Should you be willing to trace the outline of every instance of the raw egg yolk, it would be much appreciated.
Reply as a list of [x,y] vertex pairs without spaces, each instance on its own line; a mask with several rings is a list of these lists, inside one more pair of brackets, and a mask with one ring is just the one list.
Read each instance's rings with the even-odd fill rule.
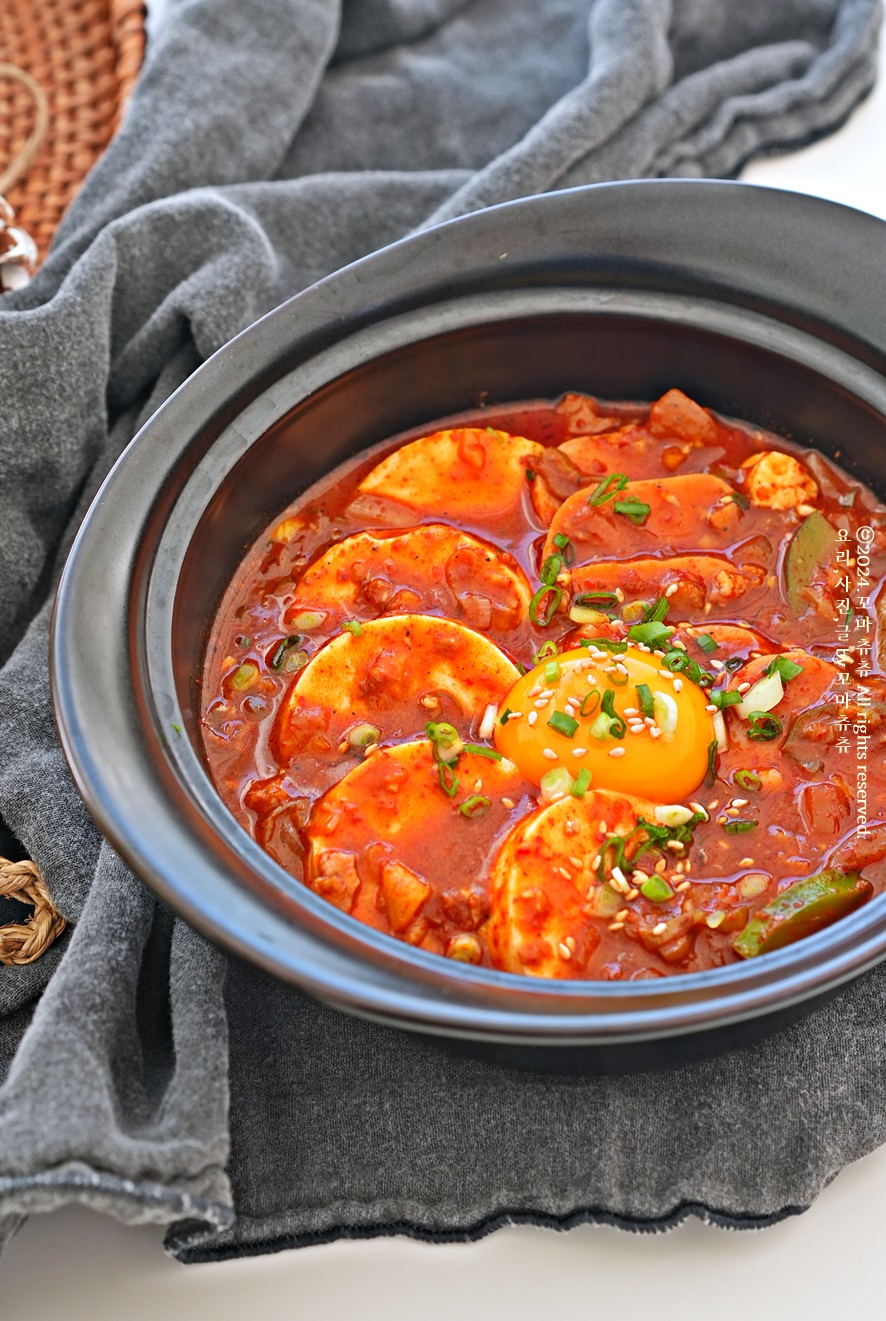
[[620,655],[585,648],[567,652],[541,663],[518,680],[509,693],[495,722],[495,747],[537,785],[546,773],[564,766],[575,780],[583,767],[590,775],[589,787],[629,793],[663,803],[676,802],[699,789],[708,771],[710,744],[716,737],[706,695],[694,682],[663,667],[658,657],[630,646]]

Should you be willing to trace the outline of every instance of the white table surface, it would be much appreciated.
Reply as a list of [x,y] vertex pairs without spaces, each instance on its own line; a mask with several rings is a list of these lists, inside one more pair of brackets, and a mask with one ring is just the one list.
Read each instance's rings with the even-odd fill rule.
[[[162,1253],[160,1227],[129,1228],[77,1206],[32,1218],[9,1246],[0,1266],[0,1318],[4,1321],[150,1321],[207,1316],[214,1321],[291,1318],[301,1321],[451,1321],[542,1318],[563,1307],[581,1317],[677,1321],[715,1313],[719,1321],[818,1321],[837,1316],[857,1321],[886,1318],[886,1252],[882,1227],[886,1200],[886,1147],[842,1172],[808,1213],[761,1232],[727,1232],[692,1221],[666,1234],[634,1235],[603,1227],[583,1226],[562,1233],[527,1227],[504,1228],[477,1244],[434,1246],[398,1239],[346,1242],[217,1264],[182,1267]],[[743,177],[750,182],[810,193],[855,206],[886,219],[886,79],[838,133],[801,152],[752,164]],[[880,61],[886,69],[886,40]]]

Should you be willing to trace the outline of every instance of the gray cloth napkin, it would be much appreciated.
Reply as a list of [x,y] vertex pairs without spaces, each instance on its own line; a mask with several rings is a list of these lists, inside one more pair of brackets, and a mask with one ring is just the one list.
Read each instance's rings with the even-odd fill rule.
[[805,1023],[753,1049],[663,1075],[583,1079],[523,1075],[459,1058],[421,1040],[344,1016],[229,960],[164,910],[99,837],[71,783],[54,733],[46,673],[52,589],[75,527],[101,479],[140,424],[201,361],[260,314],[328,272],[421,226],[528,193],[614,178],[735,175],[755,152],[792,148],[838,126],[874,81],[878,0],[358,0],[192,0],[181,0],[158,35],[122,131],[64,220],[51,256],[32,285],[0,303],[0,807],[9,850],[17,839],[39,865],[70,929],[37,964],[0,972],[0,1239],[28,1214],[76,1198],[128,1220],[168,1223],[168,1247],[183,1260],[204,1260],[351,1235],[403,1232],[443,1239],[470,1237],[519,1218],[562,1227],[586,1218],[657,1229],[692,1213],[735,1225],[762,1225],[805,1208],[841,1167],[886,1140],[886,971],[874,971]]

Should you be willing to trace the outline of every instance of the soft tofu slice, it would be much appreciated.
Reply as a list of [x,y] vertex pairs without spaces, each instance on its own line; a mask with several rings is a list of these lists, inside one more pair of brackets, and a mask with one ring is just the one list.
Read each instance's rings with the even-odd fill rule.
[[[290,760],[313,741],[319,729],[332,755],[351,729],[362,723],[373,724],[382,738],[409,736],[423,729],[429,719],[453,720],[463,733],[480,723],[487,705],[499,705],[520,675],[515,666],[490,640],[466,626],[431,616],[409,614],[389,617],[363,623],[358,636],[345,631],[323,646],[298,675],[281,708],[275,736],[280,757]],[[447,701],[442,715],[420,702],[430,695],[438,695]]]
[[688,555],[665,559],[643,558],[622,561],[600,560],[577,568],[572,575],[572,590],[576,595],[587,592],[621,590],[627,598],[654,599],[667,593],[672,617],[702,612],[707,604],[718,607],[732,604],[762,582],[765,572],[762,567],[747,564],[738,569],[726,556]]
[[[726,720],[730,754],[735,753],[744,758],[744,765],[772,764],[778,760],[783,746],[789,735],[793,721],[802,713],[817,705],[832,686],[839,672],[836,666],[813,655],[801,648],[793,648],[782,653],[788,660],[803,667],[803,673],[783,683],[785,696],[771,709],[771,715],[778,718],[782,725],[782,732],[773,740],[756,740],[748,737],[751,727],[749,721],[738,714],[734,706],[726,709]],[[729,688],[736,689],[746,684],[753,685],[763,677],[774,657],[770,654],[751,659],[730,679]],[[743,701],[747,701],[747,689],[743,694]]]
[[295,596],[286,611],[285,626],[297,628],[298,616],[307,612],[321,614],[323,633],[335,632],[346,619],[370,620],[386,614],[437,611],[482,630],[511,631],[526,618],[532,593],[524,574],[510,554],[446,525],[431,524],[405,531],[374,531],[355,534],[333,545],[301,575]]
[[523,817],[505,836],[491,870],[492,910],[487,931],[494,964],[504,971],[560,979],[581,978],[600,941],[600,925],[614,916],[610,908],[607,919],[600,919],[599,884],[593,863],[605,836],[613,832],[626,837],[637,824],[638,817],[654,820],[655,804],[632,796],[601,790],[588,792],[583,798],[564,797]]
[[558,447],[578,469],[589,477],[599,477],[608,472],[620,471],[630,473],[634,479],[666,475],[679,469],[685,472],[703,470],[717,456],[722,455],[716,423],[708,413],[679,390],[673,389],[653,404],[645,423],[632,422],[612,430],[603,431],[589,426],[588,434],[577,435]]
[[[600,505],[588,503],[596,487],[583,488],[565,501],[553,519],[544,548],[545,557],[555,552],[554,536],[564,533],[574,545],[577,564],[587,563],[602,552],[608,555],[684,549],[703,550],[724,547],[738,539],[742,513],[737,503],[729,498],[734,492],[727,482],[711,474],[699,473],[630,482],[611,499]],[[633,500],[649,505],[649,515],[640,526],[616,510],[616,505]]]
[[361,493],[384,497],[444,519],[497,520],[518,508],[529,483],[525,469],[534,467],[543,452],[542,446],[527,439],[490,428],[458,428],[437,432],[402,446],[387,457],[364,478],[359,487]]
[[699,446],[708,446],[717,444],[718,434],[716,424],[710,413],[677,388],[668,391],[651,406],[647,425],[653,434]]
[[806,505],[811,506],[818,497],[819,489],[815,480],[794,456],[779,451],[764,451],[751,457],[742,465],[747,474],[744,489],[753,504],[759,507],[782,510]]
[[[463,752],[457,761],[457,793],[451,798],[441,789],[431,741],[422,739],[382,748],[357,765],[317,802],[305,830],[308,849],[304,879],[310,888],[346,912],[379,929],[390,929],[444,954],[447,940],[434,934],[434,919],[441,916],[455,921],[463,933],[477,930],[489,913],[487,890],[481,875],[464,875],[464,844],[469,840],[472,854],[481,859],[489,853],[515,811],[524,810],[529,787],[510,763]],[[475,792],[490,799],[488,811],[467,819],[458,809]]]

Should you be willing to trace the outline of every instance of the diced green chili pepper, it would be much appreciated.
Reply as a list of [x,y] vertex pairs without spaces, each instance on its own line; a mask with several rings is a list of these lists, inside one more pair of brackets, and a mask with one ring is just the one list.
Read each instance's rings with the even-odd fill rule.
[[560,664],[556,660],[552,660],[545,663],[543,672],[543,676],[545,684],[555,684],[559,683],[561,676]]
[[637,684],[637,691],[639,707],[641,714],[645,717],[654,717],[654,696],[648,684]]
[[580,798],[584,797],[591,782],[591,772],[586,768],[582,766],[577,775],[571,793],[575,797]]
[[814,510],[798,528],[790,542],[785,560],[785,584],[788,602],[795,614],[802,616],[809,604],[804,595],[804,590],[810,586],[819,566],[828,562],[837,540],[836,531],[820,511]]
[[734,781],[742,790],[755,792],[761,788],[762,782],[759,776],[754,772],[748,769],[741,769],[734,773]]
[[718,650],[718,643],[708,634],[703,634],[696,636],[695,641],[707,655],[711,655],[714,651]]
[[666,597],[660,595],[654,603],[645,610],[642,622],[662,622],[667,616],[669,608],[669,603]]
[[278,644],[274,651],[269,663],[271,668],[275,670],[279,669],[288,650],[297,645],[300,640],[300,635],[295,634],[282,639]]
[[773,951],[806,937],[848,915],[869,900],[873,892],[873,885],[855,872],[844,873],[834,869],[829,869],[790,885],[756,914],[744,929],[732,940],[732,946],[738,954],[746,958]]
[[614,592],[604,591],[591,591],[576,595],[573,599],[573,606],[597,608],[618,605],[618,599]]
[[450,761],[440,761],[438,765],[438,774],[440,786],[449,797],[453,797],[457,791],[459,783],[458,776],[455,774],[456,760]]
[[533,664],[537,665],[549,657],[556,657],[559,653],[559,648],[557,643],[553,641],[546,641],[533,657]]
[[[590,716],[600,704],[601,696],[598,689],[591,689],[585,696],[582,701],[579,713],[581,717]],[[588,707],[589,702],[592,704]]]
[[562,533],[557,533],[552,540],[554,544],[562,554],[567,566],[573,564],[575,557],[575,553],[574,548],[568,536]]
[[747,833],[757,827],[758,823],[753,820],[736,818],[725,823],[723,828],[726,833],[735,834],[740,834]]
[[768,712],[754,710],[749,713],[749,721],[748,738],[755,741],[772,741],[784,730],[780,719]]
[[[531,622],[536,626],[545,627],[549,626],[562,600],[563,593],[561,589],[557,587],[543,584],[534,595],[530,603],[529,612]],[[550,595],[550,603],[545,605],[544,611],[541,607],[542,601]]]
[[542,584],[549,587],[555,584],[558,576],[564,567],[564,560],[562,556],[556,554],[548,557],[542,565],[539,576]]

